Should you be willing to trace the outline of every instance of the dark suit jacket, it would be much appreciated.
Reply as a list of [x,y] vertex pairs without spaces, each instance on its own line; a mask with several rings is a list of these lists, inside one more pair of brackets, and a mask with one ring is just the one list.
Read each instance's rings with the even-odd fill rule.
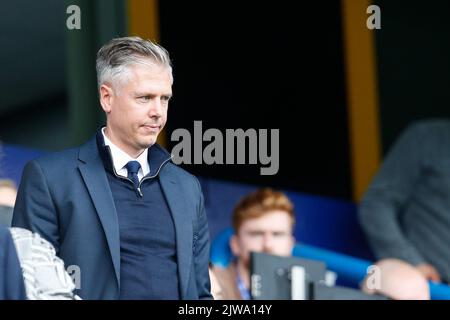
[[[104,167],[99,154],[95,137],[82,146],[48,155],[28,163],[25,168],[19,190],[13,217],[13,226],[26,228],[39,233],[54,245],[58,255],[64,260],[66,266],[75,265],[79,267],[81,272],[81,288],[76,292],[82,299],[117,299],[119,295],[120,277],[120,245],[118,219],[114,203]],[[197,179],[171,162],[167,162],[162,168],[159,174],[160,183],[172,215],[176,231],[177,259],[181,299],[211,299],[208,269],[209,253],[209,235],[201,188]]]
[[22,272],[15,248],[10,232],[7,228],[0,226],[0,300],[14,300],[19,299],[21,300],[26,299],[25,289],[23,279]]

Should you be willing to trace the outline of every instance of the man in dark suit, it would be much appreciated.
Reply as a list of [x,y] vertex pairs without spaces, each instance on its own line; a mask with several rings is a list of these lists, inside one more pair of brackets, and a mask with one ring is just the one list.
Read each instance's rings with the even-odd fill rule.
[[13,240],[9,231],[6,227],[0,226],[0,300],[15,300],[19,299],[21,300],[26,299],[25,289],[22,274],[22,272]]
[[97,55],[97,72],[100,102],[107,118],[106,127],[100,129],[92,139],[80,147],[52,154],[30,162],[25,168],[19,189],[12,225],[26,228],[39,233],[53,244],[66,265],[79,267],[81,279],[78,295],[85,299],[211,299],[208,270],[209,252],[209,236],[201,189],[197,179],[171,162],[171,155],[155,142],[166,121],[168,104],[172,94],[172,71],[170,59],[165,49],[151,42],[135,37],[114,39],[100,49]]

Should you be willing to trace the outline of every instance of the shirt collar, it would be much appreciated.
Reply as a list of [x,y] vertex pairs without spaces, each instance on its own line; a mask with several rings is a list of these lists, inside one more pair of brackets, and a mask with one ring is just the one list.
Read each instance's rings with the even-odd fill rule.
[[130,156],[109,140],[105,133],[105,126],[101,130],[104,140],[104,145],[110,147],[112,160],[115,171],[119,174],[125,166],[129,161],[138,161],[141,166],[140,171],[143,176],[147,175],[150,171],[148,160],[148,149],[145,149],[139,157],[135,159]]

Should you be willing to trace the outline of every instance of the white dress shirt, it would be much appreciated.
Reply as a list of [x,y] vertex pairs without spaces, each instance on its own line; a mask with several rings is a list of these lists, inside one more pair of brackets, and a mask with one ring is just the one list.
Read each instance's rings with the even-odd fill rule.
[[130,161],[137,161],[140,163],[141,167],[138,172],[138,176],[139,180],[140,180],[150,172],[150,169],[148,161],[148,149],[145,149],[143,153],[139,157],[135,159],[131,157],[126,153],[109,140],[105,133],[105,128],[102,128],[102,132],[104,139],[105,145],[110,147],[112,159],[115,171],[119,175],[124,177],[128,177],[128,169],[124,166]]

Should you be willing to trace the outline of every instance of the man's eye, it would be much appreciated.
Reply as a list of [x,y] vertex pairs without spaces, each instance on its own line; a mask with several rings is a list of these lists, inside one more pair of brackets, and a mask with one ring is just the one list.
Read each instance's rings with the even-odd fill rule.
[[259,232],[249,232],[249,235],[252,237],[258,237],[263,235],[263,233]]
[[171,99],[170,98],[169,96],[162,96],[161,99],[162,100],[166,102],[167,102]]
[[146,102],[150,101],[150,97],[148,96],[140,96],[142,97],[138,97],[138,100],[142,102]]
[[283,237],[287,236],[287,233],[283,232],[277,232],[273,233],[273,236],[276,237]]

